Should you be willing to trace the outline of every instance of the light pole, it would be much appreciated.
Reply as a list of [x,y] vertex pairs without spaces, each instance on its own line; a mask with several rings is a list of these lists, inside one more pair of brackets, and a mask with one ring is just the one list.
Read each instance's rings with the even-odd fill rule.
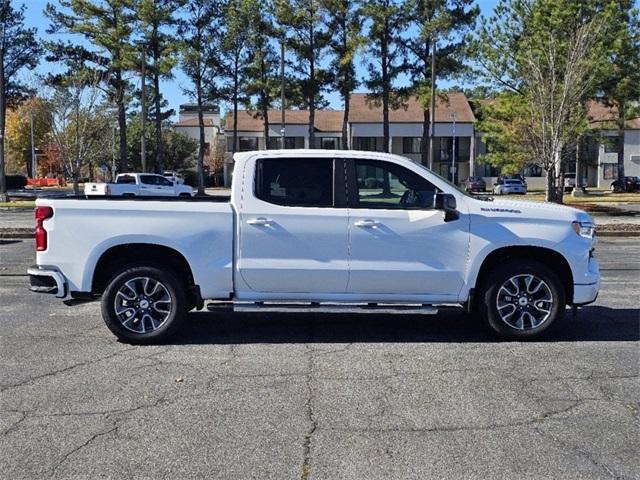
[[451,118],[453,123],[452,128],[453,126],[452,134],[453,132],[452,151],[452,158],[451,173],[452,177],[451,180],[455,185],[455,171],[456,149],[456,122],[457,114],[455,111],[451,113]]
[[281,80],[281,127],[280,131],[281,141],[281,149],[285,149],[285,101],[286,103],[285,94],[285,34],[283,30],[281,40],[280,72]]
[[32,171],[32,178],[37,178],[37,162],[35,153],[34,132],[34,122],[33,111],[29,111],[30,121],[30,129],[31,149]]
[[431,84],[429,116],[429,132],[428,168],[432,170],[435,156],[434,151],[435,118],[436,100],[436,53],[437,43],[434,35],[432,39],[431,52]]
[[141,45],[141,162],[142,172],[147,172],[146,151],[146,139],[145,135],[146,123],[146,54],[144,42]]

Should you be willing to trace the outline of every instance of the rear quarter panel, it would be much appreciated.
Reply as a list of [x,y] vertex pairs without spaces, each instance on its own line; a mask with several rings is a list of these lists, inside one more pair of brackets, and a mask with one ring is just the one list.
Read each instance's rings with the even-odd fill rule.
[[37,265],[57,267],[69,281],[69,291],[90,292],[95,268],[100,256],[111,247],[135,243],[146,243],[170,247],[183,255],[191,267],[195,282],[200,287],[203,298],[226,298],[233,289],[232,279],[233,251],[233,214],[230,203],[141,201],[121,201],[72,199],[62,200],[43,199],[37,201],[37,205],[48,205],[54,208],[54,217],[45,221],[44,225],[48,233],[48,247],[46,251],[37,253]]

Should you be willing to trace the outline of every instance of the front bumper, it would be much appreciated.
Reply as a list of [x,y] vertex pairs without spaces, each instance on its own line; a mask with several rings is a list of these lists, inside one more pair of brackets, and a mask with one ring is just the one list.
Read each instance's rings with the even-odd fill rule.
[[596,300],[600,287],[600,281],[599,264],[595,258],[589,258],[589,264],[588,271],[582,280],[587,282],[584,283],[574,284],[573,305],[584,305],[592,303]]
[[62,274],[55,270],[37,266],[32,266],[27,270],[30,280],[30,290],[37,293],[43,293],[52,294],[59,298],[63,298],[67,295],[65,279]]

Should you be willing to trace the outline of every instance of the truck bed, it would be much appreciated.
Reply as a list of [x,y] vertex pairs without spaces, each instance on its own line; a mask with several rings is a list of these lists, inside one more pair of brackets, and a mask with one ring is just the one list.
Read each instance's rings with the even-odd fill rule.
[[91,197],[80,196],[37,200],[36,205],[53,207],[54,216],[44,222],[49,238],[48,249],[37,253],[37,265],[56,265],[68,280],[70,291],[91,292],[94,271],[100,259],[110,248],[120,245],[144,244],[165,246],[180,253],[191,266],[194,278],[202,290],[203,296],[213,297],[228,296],[233,289],[232,281],[233,235],[234,222],[232,209],[228,196],[190,198],[168,197]]

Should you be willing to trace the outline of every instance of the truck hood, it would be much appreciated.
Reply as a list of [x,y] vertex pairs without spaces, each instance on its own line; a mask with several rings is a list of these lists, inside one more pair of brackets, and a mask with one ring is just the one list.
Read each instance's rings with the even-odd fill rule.
[[484,201],[472,199],[469,212],[487,217],[503,217],[533,219],[543,221],[570,221],[590,222],[594,223],[592,217],[587,213],[576,208],[545,202],[509,200],[498,199],[491,201]]

